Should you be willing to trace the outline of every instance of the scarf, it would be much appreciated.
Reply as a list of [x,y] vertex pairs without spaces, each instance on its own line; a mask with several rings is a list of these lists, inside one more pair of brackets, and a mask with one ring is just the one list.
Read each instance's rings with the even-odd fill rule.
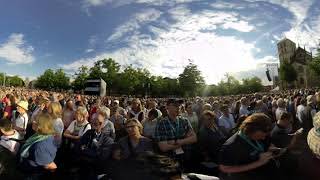
[[21,151],[20,157],[22,161],[22,158],[28,158],[29,154],[29,150],[32,145],[38,142],[40,142],[44,140],[45,140],[51,136],[49,135],[42,135],[35,133],[35,134],[28,138],[24,145],[22,147],[20,153]]

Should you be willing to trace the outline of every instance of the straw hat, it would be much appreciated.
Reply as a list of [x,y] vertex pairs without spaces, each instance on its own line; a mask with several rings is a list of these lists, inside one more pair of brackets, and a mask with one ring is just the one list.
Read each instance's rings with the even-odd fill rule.
[[24,101],[21,101],[16,105],[26,110],[27,112],[28,108],[28,102]]
[[313,122],[314,126],[315,127],[311,129],[308,134],[307,139],[308,144],[311,151],[320,159],[320,113],[317,113],[314,117]]

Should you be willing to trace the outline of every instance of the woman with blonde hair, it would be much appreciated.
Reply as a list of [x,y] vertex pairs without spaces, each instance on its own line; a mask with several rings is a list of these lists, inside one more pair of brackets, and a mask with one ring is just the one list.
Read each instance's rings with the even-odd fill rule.
[[27,140],[21,149],[20,159],[22,162],[22,170],[27,173],[33,175],[31,174],[42,172],[49,170],[51,171],[56,169],[57,167],[54,161],[56,154],[57,148],[54,142],[54,138],[55,132],[53,124],[53,119],[48,113],[42,113],[37,116],[34,126],[36,133],[29,138]]
[[144,120],[145,116],[145,114],[143,110],[143,107],[140,100],[137,98],[135,99],[133,99],[131,103],[131,109],[129,111],[127,115],[127,119],[135,118],[136,119],[140,121],[141,123]]
[[81,106],[79,106],[75,113],[75,120],[71,122],[71,123],[64,133],[64,137],[65,137],[68,139],[77,141],[80,140],[81,137],[86,131],[91,129],[91,125],[90,124],[87,120],[88,116],[88,112],[86,108]]
[[128,136],[121,138],[118,143],[120,147],[120,159],[127,159],[133,157],[137,156],[136,155],[146,151],[152,151],[152,142],[149,138],[142,136],[143,131],[143,127],[139,120],[135,119],[130,119],[126,121],[125,126]]
[[64,128],[64,125],[62,119],[61,120],[62,114],[62,108],[60,103],[58,102],[52,102],[51,104],[50,102],[48,109],[48,113],[52,116],[53,120],[54,128],[56,132],[55,136],[55,140],[57,144],[58,148],[60,145],[62,140],[62,136]]

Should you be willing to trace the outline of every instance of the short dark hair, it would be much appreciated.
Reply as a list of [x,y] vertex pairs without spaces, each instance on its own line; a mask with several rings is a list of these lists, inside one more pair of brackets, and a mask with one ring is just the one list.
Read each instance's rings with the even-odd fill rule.
[[280,116],[280,120],[286,120],[290,121],[291,119],[291,114],[290,114],[286,112],[282,112]]
[[159,116],[158,111],[155,109],[151,109],[148,114],[148,118],[150,116],[152,116],[156,118]]
[[272,126],[272,122],[270,118],[266,115],[262,113],[256,113],[254,114],[249,116],[244,120],[240,126],[240,130],[247,135],[251,134],[258,131],[262,131],[267,133],[271,131]]
[[0,128],[4,129],[4,131],[9,131],[13,129],[13,125],[11,121],[8,119],[4,119],[0,120]]
[[167,106],[172,105],[176,106],[180,106],[179,100],[178,102],[176,99],[168,99],[167,103],[166,104]]

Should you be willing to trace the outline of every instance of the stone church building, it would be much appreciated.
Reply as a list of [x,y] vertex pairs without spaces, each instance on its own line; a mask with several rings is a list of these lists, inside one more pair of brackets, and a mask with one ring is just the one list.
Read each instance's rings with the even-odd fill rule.
[[[289,39],[286,38],[280,41],[279,41],[277,45],[279,58],[281,65],[284,61],[289,63],[293,66],[297,73],[297,79],[294,83],[295,88],[306,88],[315,86],[316,80],[316,78],[312,74],[308,65],[312,60],[312,53],[309,52],[304,49],[306,48],[297,47],[295,43]],[[283,81],[282,83],[281,81],[280,86],[286,86]]]

